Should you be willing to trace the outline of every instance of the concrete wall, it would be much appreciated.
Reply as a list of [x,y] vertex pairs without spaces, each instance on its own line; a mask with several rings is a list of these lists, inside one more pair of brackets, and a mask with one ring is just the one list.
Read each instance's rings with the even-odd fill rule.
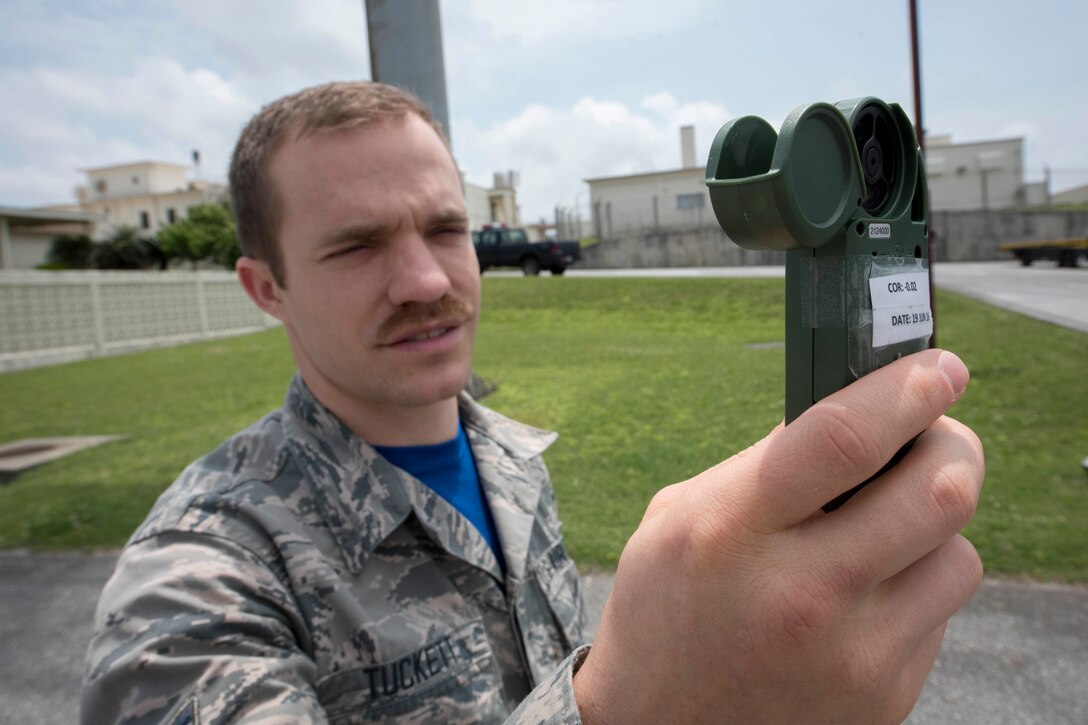
[[[946,211],[931,213],[930,226],[935,235],[933,258],[939,261],[972,261],[1010,259],[1010,255],[1000,251],[997,245],[1009,242],[1088,237],[1088,212],[1036,211],[1014,212]],[[580,268],[621,268],[767,265],[784,263],[784,253],[750,251],[735,246],[717,226],[687,230],[644,230],[616,236],[584,250]]]
[[139,272],[82,270],[58,272],[0,272],[0,372],[204,339],[233,335],[262,329],[279,323],[256,307],[241,288],[233,272]]
[[785,263],[785,254],[780,252],[758,252],[743,249],[732,243],[718,227],[702,229],[635,233],[620,238],[603,241],[583,251],[583,260],[577,264],[577,268],[633,268],[768,265]]
[[1088,237],[1088,212],[1050,211],[987,212],[983,211],[936,211],[931,213],[930,222],[931,232],[935,233],[934,256],[936,260],[956,261],[997,260],[1011,257],[998,249],[998,245],[1010,242],[1039,241]]

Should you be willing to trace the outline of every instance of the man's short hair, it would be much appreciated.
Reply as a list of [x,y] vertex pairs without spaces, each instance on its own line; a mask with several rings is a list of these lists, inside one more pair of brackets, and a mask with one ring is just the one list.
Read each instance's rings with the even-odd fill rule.
[[444,133],[421,100],[404,90],[378,82],[356,81],[352,82],[333,82],[309,88],[285,97],[263,107],[244,128],[234,149],[229,174],[230,191],[236,220],[239,244],[243,254],[267,262],[278,285],[285,287],[285,273],[278,235],[282,210],[281,198],[268,173],[268,165],[273,154],[289,138],[296,141],[318,133],[358,128],[383,121],[401,119],[414,113],[431,125],[448,148]]

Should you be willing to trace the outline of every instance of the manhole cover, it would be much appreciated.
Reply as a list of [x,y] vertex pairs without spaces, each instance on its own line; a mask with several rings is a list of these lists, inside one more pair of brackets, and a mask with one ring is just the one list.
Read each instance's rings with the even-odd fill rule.
[[10,474],[5,478],[10,479],[11,474],[16,474],[35,466],[65,457],[84,449],[112,441],[123,437],[114,435],[97,436],[65,437],[24,439],[15,441],[0,446],[0,474]]
[[26,445],[17,445],[0,449],[0,459],[17,457],[40,453],[54,450],[57,446],[46,444],[28,444]]

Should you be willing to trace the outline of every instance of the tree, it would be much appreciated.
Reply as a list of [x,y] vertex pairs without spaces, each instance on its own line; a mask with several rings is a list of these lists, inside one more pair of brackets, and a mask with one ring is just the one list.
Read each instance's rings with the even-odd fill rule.
[[52,240],[50,248],[47,254],[47,262],[44,266],[53,269],[86,269],[90,264],[90,258],[94,250],[94,242],[86,235],[59,235]]
[[163,252],[153,239],[142,236],[137,229],[130,227],[118,227],[108,240],[95,244],[89,258],[89,266],[94,269],[112,269],[135,270],[140,269],[165,268],[167,259]]
[[204,204],[190,208],[187,219],[183,219],[159,231],[158,238],[160,247],[168,257],[189,260],[195,270],[198,261],[211,261],[232,269],[237,259],[241,254],[238,247],[235,222],[230,211],[226,206],[215,204]]

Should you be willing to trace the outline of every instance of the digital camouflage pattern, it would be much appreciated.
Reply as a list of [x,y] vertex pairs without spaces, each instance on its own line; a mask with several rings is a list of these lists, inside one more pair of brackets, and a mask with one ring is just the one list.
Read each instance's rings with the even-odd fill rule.
[[541,455],[556,435],[513,422],[461,396],[461,415],[508,565],[505,578],[487,542],[467,519],[425,485],[386,461],[319,403],[296,374],[284,406],[188,467],[161,497],[126,547],[98,603],[95,632],[88,654],[81,714],[85,723],[362,722],[500,722],[508,718],[517,722],[579,723],[570,678],[583,657],[583,613],[576,568],[563,547],[554,493]]

